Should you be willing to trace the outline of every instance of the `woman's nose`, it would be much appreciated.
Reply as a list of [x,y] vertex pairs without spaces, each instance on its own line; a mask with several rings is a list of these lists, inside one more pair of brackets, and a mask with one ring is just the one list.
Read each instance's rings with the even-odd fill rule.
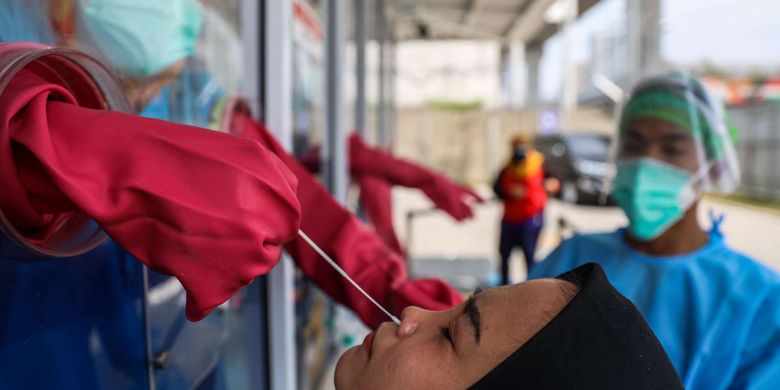
[[401,323],[398,329],[398,337],[405,337],[414,333],[424,319],[425,315],[430,312],[415,306],[408,306],[402,311],[400,319],[401,319]]

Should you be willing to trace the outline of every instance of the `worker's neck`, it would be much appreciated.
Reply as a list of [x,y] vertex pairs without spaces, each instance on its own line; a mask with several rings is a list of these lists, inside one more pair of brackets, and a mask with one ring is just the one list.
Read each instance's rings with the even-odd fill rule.
[[709,241],[709,236],[700,226],[698,222],[697,210],[698,202],[687,211],[681,220],[676,223],[656,239],[649,241],[639,241],[629,235],[626,238],[630,246],[643,253],[654,256],[671,256],[680,255],[693,252],[705,246]]

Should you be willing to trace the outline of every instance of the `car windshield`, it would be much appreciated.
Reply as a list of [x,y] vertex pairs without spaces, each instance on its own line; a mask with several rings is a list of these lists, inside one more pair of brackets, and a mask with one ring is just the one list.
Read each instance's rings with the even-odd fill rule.
[[573,136],[566,139],[566,143],[572,156],[578,159],[582,159],[600,161],[607,161],[609,153],[609,142],[606,137],[596,136]]

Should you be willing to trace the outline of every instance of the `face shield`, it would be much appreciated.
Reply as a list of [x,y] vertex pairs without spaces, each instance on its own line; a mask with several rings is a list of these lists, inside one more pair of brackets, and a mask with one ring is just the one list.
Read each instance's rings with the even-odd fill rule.
[[646,79],[635,88],[623,111],[619,128],[617,158],[618,162],[632,159],[649,158],[660,161],[690,173],[694,181],[693,185],[701,192],[728,194],[736,190],[740,180],[740,172],[734,145],[736,131],[729,127],[723,106],[701,83],[690,75],[676,72],[663,76]]
[[644,241],[654,240],[683,218],[703,192],[732,193],[739,183],[740,174],[733,143],[733,134],[727,125],[722,105],[693,77],[680,73],[672,73],[665,76],[649,78],[638,85],[624,108],[618,135],[617,174],[612,186],[613,197],[629,219],[629,232],[637,239]]

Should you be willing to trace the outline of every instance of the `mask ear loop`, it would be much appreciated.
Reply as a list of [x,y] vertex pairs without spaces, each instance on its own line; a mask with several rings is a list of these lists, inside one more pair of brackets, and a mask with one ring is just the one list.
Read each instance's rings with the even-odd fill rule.
[[693,204],[702,192],[703,185],[702,180],[705,176],[709,174],[711,170],[716,164],[713,162],[706,162],[705,165],[692,175],[685,190],[680,194],[680,200],[686,210]]

